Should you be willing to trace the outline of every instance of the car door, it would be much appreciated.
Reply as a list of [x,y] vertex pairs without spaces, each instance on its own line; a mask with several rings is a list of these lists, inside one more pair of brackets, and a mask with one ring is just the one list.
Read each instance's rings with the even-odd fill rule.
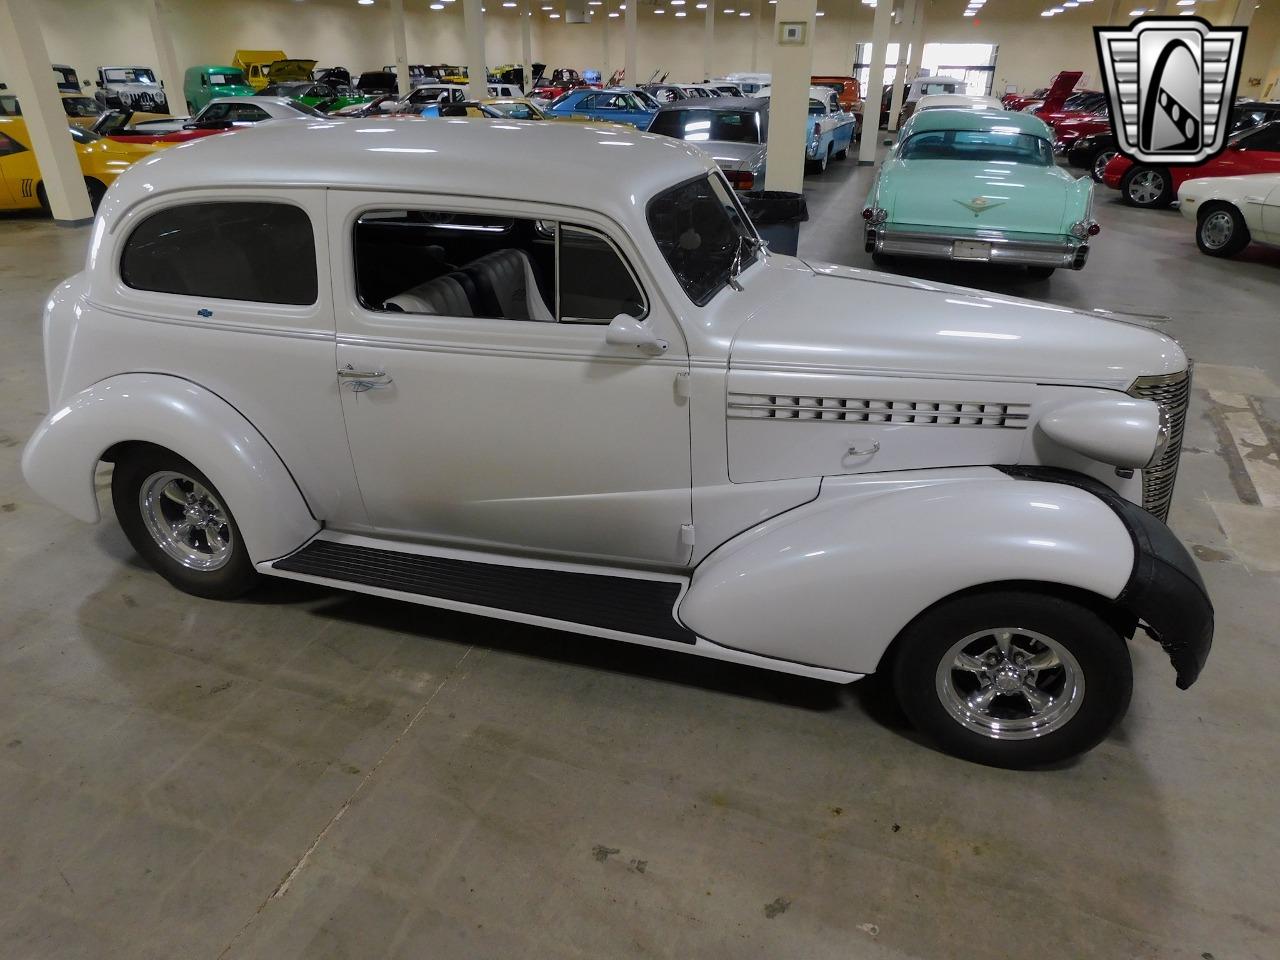
[[[630,563],[680,565],[690,557],[691,489],[688,409],[679,387],[689,359],[678,327],[627,237],[609,223],[580,210],[562,216],[543,206],[482,199],[331,191],[329,223],[333,240],[335,294],[343,305],[338,311],[338,376],[351,453],[371,527],[384,534],[513,551],[519,550]],[[620,312],[637,315],[670,346],[659,354],[606,342],[607,321]],[[507,294],[489,284],[486,264],[512,263],[513,302],[488,303]]]
[[39,175],[33,152],[28,147],[11,135],[12,131],[4,129],[6,125],[0,125],[0,203],[10,209],[37,207],[39,203],[36,187]]
[[1263,197],[1261,208],[1261,231],[1254,230],[1255,239],[1272,244],[1280,245],[1280,183],[1276,183]]

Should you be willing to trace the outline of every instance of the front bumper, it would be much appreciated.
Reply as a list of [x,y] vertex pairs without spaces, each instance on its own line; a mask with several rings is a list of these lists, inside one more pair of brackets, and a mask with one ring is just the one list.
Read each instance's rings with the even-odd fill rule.
[[1195,682],[1208,659],[1214,632],[1214,611],[1195,561],[1176,535],[1156,516],[1125,498],[1099,480],[1070,471],[1049,467],[1016,466],[1000,468],[1012,476],[1067,484],[1085,489],[1107,503],[1126,526],[1133,540],[1135,560],[1131,576],[1114,604],[1163,646],[1176,672],[1176,686],[1185,690]]
[[[866,252],[894,255],[973,262],[985,262],[1020,265],[1081,269],[1088,260],[1089,242],[1066,235],[1015,233],[994,230],[966,231],[912,226],[904,227],[889,223],[867,224],[865,239]],[[957,252],[956,242],[986,244],[985,252]]]

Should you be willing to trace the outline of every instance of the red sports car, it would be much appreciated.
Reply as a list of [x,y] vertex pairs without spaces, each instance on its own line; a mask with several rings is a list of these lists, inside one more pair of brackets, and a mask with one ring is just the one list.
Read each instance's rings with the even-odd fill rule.
[[1098,112],[1065,118],[1051,125],[1055,135],[1055,152],[1066,153],[1080,138],[1110,131],[1111,127],[1109,110],[1104,109]]
[[1022,111],[1034,104],[1038,106],[1046,104],[1055,109],[1070,96],[1083,74],[1079,71],[1063,71],[1052,78],[1049,86],[1035,91],[1028,96],[1013,94],[1005,94],[1002,98],[1002,103],[1009,111]]
[[1108,163],[1103,173],[1105,186],[1120,190],[1124,201],[1132,205],[1149,208],[1166,207],[1173,201],[1181,184],[1186,180],[1194,178],[1244,175],[1267,173],[1280,173],[1280,121],[1272,121],[1233,135],[1226,149],[1215,158],[1195,165],[1162,166],[1137,163],[1119,154]]

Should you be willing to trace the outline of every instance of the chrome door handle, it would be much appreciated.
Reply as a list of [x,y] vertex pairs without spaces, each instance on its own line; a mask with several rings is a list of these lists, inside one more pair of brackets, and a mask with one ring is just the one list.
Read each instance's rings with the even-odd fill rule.
[[856,443],[849,445],[845,455],[846,457],[853,456],[871,456],[879,451],[881,445],[878,440],[872,440],[869,447],[865,449],[859,449]]
[[351,364],[347,364],[336,372],[340,381],[350,386],[354,392],[362,392],[391,385],[395,381],[382,369],[367,371],[355,370]]

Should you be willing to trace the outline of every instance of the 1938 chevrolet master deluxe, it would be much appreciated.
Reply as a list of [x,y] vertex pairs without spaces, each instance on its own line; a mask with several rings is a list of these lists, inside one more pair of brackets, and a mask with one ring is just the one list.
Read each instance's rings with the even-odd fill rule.
[[[46,499],[87,522],[99,519],[93,469],[110,460],[116,516],[135,547],[174,586],[205,597],[235,597],[267,574],[843,682],[886,669],[910,718],[954,754],[1015,767],[1055,760],[1092,747],[1125,712],[1132,684],[1127,642],[1140,624],[1166,647],[1183,688],[1196,679],[1210,648],[1213,612],[1192,559],[1161,521],[1170,505],[1189,387],[1187,358],[1173,340],[1147,329],[1041,304],[768,254],[712,159],[682,141],[609,127],[457,119],[445,122],[297,120],[236,132],[141,162],[110,189],[94,226],[86,267],[51,293],[43,323],[51,411],[24,452],[25,478]],[[514,154],[560,174],[528,180],[508,176]]]

